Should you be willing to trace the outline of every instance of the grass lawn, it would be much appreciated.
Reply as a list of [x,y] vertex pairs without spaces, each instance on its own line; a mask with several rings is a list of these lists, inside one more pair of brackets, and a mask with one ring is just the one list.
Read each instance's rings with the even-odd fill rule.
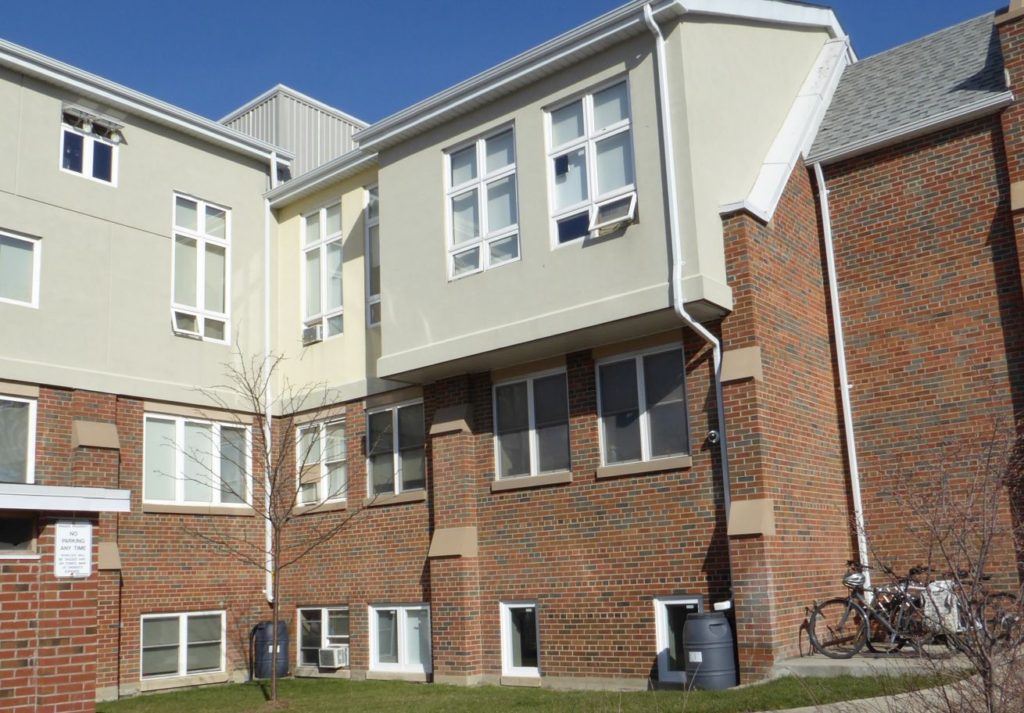
[[[415,711],[419,713],[501,713],[507,711],[641,713],[736,713],[788,708],[891,694],[937,684],[936,678],[916,676],[883,678],[845,677],[816,679],[781,678],[759,686],[716,692],[699,691],[685,692],[664,690],[640,692],[573,692],[491,686],[465,687],[413,684],[401,682],[326,680],[282,680],[279,684],[280,710],[298,713],[385,711]],[[269,710],[258,682],[142,696],[97,705],[97,713],[235,713]]]

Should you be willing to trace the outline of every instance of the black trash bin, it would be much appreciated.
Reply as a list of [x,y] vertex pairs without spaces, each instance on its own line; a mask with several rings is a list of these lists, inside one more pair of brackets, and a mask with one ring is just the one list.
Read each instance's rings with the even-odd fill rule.
[[[257,679],[264,679],[271,678],[272,672],[271,666],[276,657],[270,656],[273,644],[273,624],[269,620],[257,624],[254,628],[251,636],[252,640],[253,662],[253,677]],[[276,660],[277,676],[286,676],[289,668],[288,647],[288,628],[286,622],[278,621],[278,646]]]
[[687,681],[698,689],[719,690],[737,686],[737,673],[735,663],[732,631],[728,621],[722,613],[690,614],[687,618],[683,630],[683,643],[686,661],[685,666]]

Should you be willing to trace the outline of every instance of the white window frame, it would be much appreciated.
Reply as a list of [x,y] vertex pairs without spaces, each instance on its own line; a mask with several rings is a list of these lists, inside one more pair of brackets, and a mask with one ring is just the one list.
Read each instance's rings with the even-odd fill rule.
[[[392,419],[393,439],[392,443],[393,469],[393,490],[389,493],[378,494],[383,497],[400,494],[406,492],[419,492],[426,489],[427,464],[424,456],[424,487],[407,490],[402,488],[401,456],[399,449],[399,432],[398,411],[402,408],[415,405],[423,405],[423,400],[419,398],[372,409],[366,411],[366,463],[367,493],[370,498],[374,497],[370,455],[372,444],[369,443],[370,434],[369,421],[371,415],[388,411],[392,412]],[[424,421],[424,454],[427,440],[426,424]]]
[[[321,325],[322,341],[344,335],[344,227],[342,223],[341,200],[332,200],[315,210],[302,214],[301,219],[300,275],[301,293],[301,317],[304,328]],[[342,253],[342,302],[340,306],[328,310],[326,306],[328,281],[327,264],[327,247],[336,242]],[[319,251],[320,277],[320,298],[319,311],[314,314],[306,314],[308,300],[307,291],[306,256],[313,251]],[[307,219],[314,214],[318,215],[321,234],[315,242],[307,242]],[[327,234],[326,211],[336,206],[339,212],[339,232]],[[328,335],[328,320],[339,316],[342,321],[342,329],[336,334]]]
[[[541,649],[539,608],[536,601],[502,601],[500,605],[500,628],[501,640],[502,674],[506,676],[519,677],[540,677],[540,655]],[[516,609],[525,609],[533,608],[535,612],[535,638],[537,643],[538,667],[517,667],[512,665],[514,658],[514,653],[512,649],[512,629],[511,610]]]
[[[628,352],[612,355],[595,362],[594,371],[596,386],[599,445],[602,466],[609,465],[622,465],[628,463],[645,463],[687,455],[692,451],[692,444],[689,429],[689,406],[685,362],[685,353],[682,343],[669,343],[645,350]],[[684,416],[682,427],[686,434],[687,450],[682,453],[651,457],[649,413],[646,397],[643,367],[643,357],[679,350],[681,354],[681,362],[683,378],[683,394]],[[622,362],[633,359],[637,375],[637,383],[641,446],[641,457],[639,461],[623,461],[609,464],[606,459],[605,438],[603,419],[600,367],[607,364]]]
[[659,679],[660,682],[679,683],[686,683],[686,671],[669,671],[669,657],[670,635],[667,610],[667,606],[683,604],[697,604],[697,613],[704,613],[703,599],[699,596],[689,595],[654,597],[656,645]]
[[0,401],[23,403],[28,404],[28,419],[26,453],[26,477],[25,484],[35,484],[36,440],[37,416],[38,403],[36,399],[17,397],[0,393]]
[[[348,457],[346,419],[342,417],[311,422],[297,426],[295,439],[296,461],[296,506],[301,507],[314,507],[320,504],[346,502],[348,489]],[[328,461],[325,456],[326,433],[328,426],[340,425],[343,429],[345,441],[345,453],[343,459]],[[318,497],[316,502],[303,502],[301,492],[303,470],[317,466],[320,471],[320,480],[318,484]],[[317,437],[319,441],[320,457],[318,461],[311,461],[302,448],[302,432],[314,428],[318,429]],[[341,494],[330,497],[329,482],[329,464],[342,464],[344,483]]]
[[[567,368],[562,367],[511,378],[494,383],[492,387],[492,416],[494,427],[494,451],[496,479],[500,480],[504,478],[511,479],[534,476],[561,471],[539,471],[539,446],[536,425],[534,402],[534,382],[539,379],[562,374],[566,375],[566,403],[569,404]],[[501,387],[522,382],[527,382],[527,403],[529,426],[529,444],[530,470],[529,474],[509,475],[501,475],[501,454],[498,427],[498,411],[497,390]],[[569,453],[570,463],[569,469],[571,469],[572,451],[570,443]]]
[[[172,415],[148,411],[144,414],[143,447],[143,503],[246,509],[252,507],[253,487],[252,462],[252,427],[247,424],[214,421],[206,419]],[[186,423],[211,426],[211,449],[219,448],[221,441],[221,427],[245,430],[245,487],[246,491],[243,503],[221,502],[221,463],[218,452],[211,450],[212,463],[209,486],[212,493],[211,501],[193,501],[185,500],[184,492],[187,480],[184,469],[188,458],[184,448]],[[175,500],[162,500],[151,498],[146,491],[146,477],[148,466],[148,457],[145,446],[145,423],[150,420],[173,421],[175,425],[175,443],[166,445],[174,448],[175,466],[174,480],[175,492]]]
[[[519,228],[519,184],[517,164],[518,154],[514,124],[505,124],[469,141],[460,143],[445,151],[445,184],[446,188],[445,205],[447,244],[447,275],[450,282],[495,268],[520,261],[522,244]],[[495,231],[489,229],[487,209],[487,186],[512,176],[515,184],[516,221],[512,224]],[[479,219],[480,235],[473,241],[456,244],[454,238],[454,217],[452,207],[453,198],[477,190],[477,207]],[[512,163],[490,173],[486,171],[486,145],[488,141],[507,132],[512,133],[513,159]],[[452,155],[471,147],[475,149],[476,177],[458,185],[452,185],[451,159]],[[492,264],[490,258],[490,244],[515,236],[517,246],[516,257]],[[459,255],[473,250],[479,251],[479,268],[455,276],[454,271],[454,259]]]
[[[432,618],[429,603],[417,603],[415,604],[380,604],[368,606],[370,654],[370,670],[375,671],[420,674],[430,674],[432,670]],[[427,633],[428,641],[427,660],[421,664],[413,664],[408,661],[407,639],[408,611],[421,610],[427,612]],[[377,611],[393,610],[397,612],[396,618],[398,655],[398,663],[383,663],[379,661]]]
[[[376,227],[378,232],[378,254],[380,249],[380,207],[379,184],[373,184],[365,187],[364,224],[365,281],[366,287],[366,319],[368,327],[379,327],[381,319],[373,320],[373,306],[377,306],[379,312],[382,308],[382,297],[380,293],[375,294],[371,293],[371,281],[370,277],[372,268],[370,242],[371,229]],[[375,194],[377,198],[377,216],[370,217],[371,194]]]
[[[139,676],[142,681],[158,680],[199,676],[215,673],[223,673],[226,669],[226,613],[223,609],[193,612],[173,612],[144,614],[140,616],[139,641]],[[178,651],[178,668],[177,673],[147,676],[143,675],[143,657],[144,653],[143,642],[143,625],[146,620],[155,619],[169,619],[177,617],[179,628]],[[221,642],[220,665],[216,670],[205,670],[192,673],[187,673],[187,622],[190,617],[219,615],[221,620]]]
[[3,303],[34,308],[39,308],[42,239],[14,233],[8,231],[0,230],[0,236],[9,239],[30,243],[33,252],[31,281],[32,287],[32,293],[29,302],[0,296],[0,303]]
[[[119,156],[119,144],[87,132],[69,123],[63,118],[60,127],[61,131],[59,145],[58,168],[63,173],[78,176],[99,184],[112,187],[117,187]],[[68,132],[79,136],[83,138],[82,161],[82,171],[78,172],[64,167],[64,158],[65,140]],[[111,162],[111,180],[109,181],[92,176],[94,153],[94,145],[97,143],[108,146],[112,149]]]
[[[231,344],[232,251],[231,246],[232,224],[232,212],[230,208],[180,192],[173,192],[171,202],[172,223],[171,258],[171,319],[172,329],[175,334],[220,344]],[[196,307],[175,302],[176,246],[178,235],[196,241]],[[224,278],[225,310],[222,314],[205,308],[206,260],[206,244],[225,248],[225,274]],[[176,222],[176,208],[178,197],[196,204],[197,226],[195,230],[178,226]],[[206,213],[207,206],[225,213],[225,238],[221,239],[205,233]],[[205,324],[207,319],[224,323],[224,339],[220,340],[205,336]],[[197,328],[195,332],[180,328],[176,317],[178,313],[196,318]]]
[[[319,648],[323,649],[332,648],[342,648],[349,645],[351,652],[351,629],[352,625],[351,612],[348,606],[342,605],[320,607],[306,606],[296,607],[296,666],[318,666],[318,664],[310,664],[302,661],[302,612],[320,612],[321,640]],[[345,643],[334,643],[329,641],[328,632],[329,613],[343,611],[349,616],[349,634]]]
[[[545,108],[545,127],[547,154],[548,197],[551,215],[550,224],[552,249],[570,245],[576,245],[589,237],[595,237],[601,229],[610,225],[634,220],[637,206],[636,159],[633,130],[631,94],[629,76],[619,76]],[[597,187],[596,152],[598,143],[618,134],[629,132],[633,183],[602,194],[595,194]],[[555,158],[584,148],[587,176],[587,199],[560,209],[555,209]],[[621,83],[626,86],[627,118],[598,131],[594,129],[593,100],[594,95]],[[581,102],[584,122],[583,136],[553,147],[552,113],[577,102]],[[584,212],[588,213],[588,234],[565,242],[558,242],[558,221]],[[604,222],[598,222],[599,209],[628,197],[630,198],[626,217]]]

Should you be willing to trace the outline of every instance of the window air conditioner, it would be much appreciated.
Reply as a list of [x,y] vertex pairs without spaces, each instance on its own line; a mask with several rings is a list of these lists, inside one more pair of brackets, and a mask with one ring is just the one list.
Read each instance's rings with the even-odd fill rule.
[[305,327],[302,332],[302,344],[305,346],[322,341],[322,324],[319,323],[314,325]]
[[349,666],[349,646],[347,644],[336,647],[319,649],[318,655],[320,668],[331,669],[336,669]]

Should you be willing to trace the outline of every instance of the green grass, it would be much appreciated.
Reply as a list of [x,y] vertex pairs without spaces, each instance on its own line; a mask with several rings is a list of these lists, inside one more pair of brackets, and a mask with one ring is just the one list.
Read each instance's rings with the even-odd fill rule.
[[[279,684],[280,710],[296,713],[387,711],[415,711],[419,713],[494,713],[525,711],[547,713],[576,712],[641,713],[735,713],[780,709],[891,694],[935,685],[938,681],[931,676],[875,677],[840,677],[813,679],[782,678],[761,685],[724,691],[697,691],[687,692],[664,690],[640,692],[568,692],[543,689],[488,686],[470,687],[412,684],[400,682],[328,680],[282,680]],[[248,683],[141,696],[98,704],[96,713],[236,713],[270,710],[259,683]]]

